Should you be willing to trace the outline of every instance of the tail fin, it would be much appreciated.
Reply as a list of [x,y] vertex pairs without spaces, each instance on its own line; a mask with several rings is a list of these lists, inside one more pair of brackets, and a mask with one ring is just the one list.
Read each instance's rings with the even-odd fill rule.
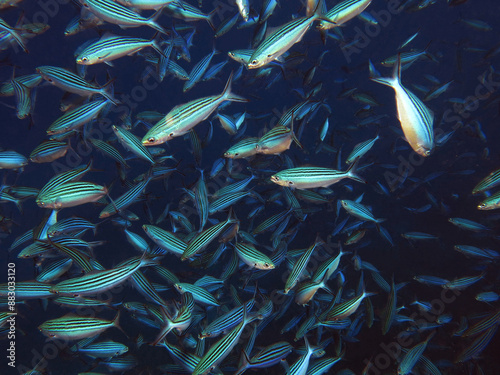
[[[113,104],[118,105],[122,103],[116,99],[109,91],[112,91],[112,85],[116,78],[111,78],[102,88],[101,96],[102,94],[106,99],[110,100]],[[109,86],[109,90],[108,88]]]
[[399,84],[401,79],[401,54],[399,53],[398,55],[397,62],[394,66],[393,74],[392,77],[385,77],[387,78],[379,77],[370,77],[371,80],[375,82],[380,83],[387,86],[393,87]]
[[346,172],[347,176],[352,179],[359,182],[366,184],[366,181],[362,178],[356,174],[356,169],[359,162],[359,159],[358,159],[350,166]]
[[219,7],[217,7],[211,11],[208,15],[206,19],[208,23],[214,32],[216,31],[216,28],[214,24],[213,25],[212,17],[216,14],[219,9]]
[[302,149],[304,149],[302,145],[298,139],[297,138],[294,131],[294,114],[292,111],[291,128],[291,133],[293,141]]
[[156,24],[156,20],[162,13],[164,8],[161,8],[157,11],[151,16],[146,20],[146,24],[163,34],[168,35],[171,33],[165,29],[157,23]]
[[159,38],[158,36],[159,32],[156,32],[151,41],[151,47],[162,56],[166,58],[167,57],[163,51],[162,50],[159,44]]
[[231,72],[230,76],[227,82],[223,92],[220,96],[225,100],[236,102],[248,102],[248,100],[238,95],[231,92],[231,87],[233,76],[233,72]]

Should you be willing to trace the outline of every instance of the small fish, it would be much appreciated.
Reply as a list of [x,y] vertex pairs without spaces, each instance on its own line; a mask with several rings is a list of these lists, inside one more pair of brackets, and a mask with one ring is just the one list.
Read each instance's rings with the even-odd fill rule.
[[210,116],[220,105],[226,101],[237,102],[247,102],[247,100],[231,92],[231,86],[233,75],[232,72],[223,91],[220,95],[206,97],[199,99],[174,107],[165,117],[152,127],[142,139],[143,146],[153,146],[162,144],[176,137],[183,135]]
[[398,60],[391,78],[370,78],[374,81],[393,88],[395,93],[398,117],[406,139],[414,151],[420,155],[426,157],[430,155],[434,148],[434,136],[433,127],[434,117],[433,112],[424,105],[421,100],[408,90],[401,84],[401,55],[398,55]]
[[347,178],[363,183],[367,183],[363,179],[356,174],[355,169],[358,163],[354,163],[344,172],[328,168],[316,167],[302,167],[286,169],[271,176],[271,181],[281,186],[300,189],[306,189],[320,187],[327,187],[344,179]]

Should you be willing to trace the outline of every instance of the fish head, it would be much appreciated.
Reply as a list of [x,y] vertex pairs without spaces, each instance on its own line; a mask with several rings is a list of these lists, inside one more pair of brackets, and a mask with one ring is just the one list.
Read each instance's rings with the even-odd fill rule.
[[264,60],[260,60],[256,58],[255,58],[250,61],[249,61],[247,65],[248,69],[256,69],[261,67],[267,64],[268,61]]
[[270,179],[272,182],[277,184],[281,186],[288,186],[293,184],[293,182],[284,180],[280,176],[276,175],[272,175],[270,178]]
[[81,55],[77,57],[76,62],[77,64],[84,65],[90,65],[94,63],[92,60],[89,56]]
[[432,143],[429,147],[429,145],[425,145],[418,143],[416,148],[415,151],[416,152],[420,155],[424,157],[426,157],[430,156],[433,150],[433,146]]
[[146,134],[143,138],[141,143],[145,146],[157,146],[162,144],[174,138],[175,136],[174,132],[170,132],[172,133],[165,135]]

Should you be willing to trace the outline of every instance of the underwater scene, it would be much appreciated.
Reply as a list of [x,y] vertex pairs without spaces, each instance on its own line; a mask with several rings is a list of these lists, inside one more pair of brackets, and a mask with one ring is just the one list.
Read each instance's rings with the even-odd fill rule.
[[500,375],[500,270],[500,1],[489,0],[0,0],[0,374],[137,374],[438,375]]

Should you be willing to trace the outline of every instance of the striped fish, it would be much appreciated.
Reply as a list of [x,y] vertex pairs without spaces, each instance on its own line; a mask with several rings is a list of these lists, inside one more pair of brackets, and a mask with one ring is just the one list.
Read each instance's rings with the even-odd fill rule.
[[218,53],[214,48],[211,53],[200,60],[193,68],[189,74],[189,80],[184,83],[183,92],[187,92],[192,88],[201,80],[207,69],[214,55]]
[[119,197],[120,198],[115,199],[103,209],[99,215],[99,218],[106,218],[120,212],[125,209],[136,201],[141,194],[143,194],[144,190],[152,178],[148,177],[143,180],[130,189],[124,194]]
[[65,172],[63,172],[51,178],[42,188],[37,195],[40,195],[47,191],[51,190],[62,184],[72,181],[80,179],[84,174],[90,171],[92,162],[90,160],[87,165],[82,167],[82,166],[71,169]]
[[92,272],[80,277],[70,279],[60,282],[52,287],[51,292],[63,296],[79,296],[94,295],[108,290],[128,279],[133,273],[142,267],[149,266],[156,264],[156,261],[145,257],[140,258],[132,258],[130,263],[112,269]]
[[426,157],[430,155],[435,147],[433,127],[434,115],[432,111],[425,106],[421,100],[408,90],[401,84],[401,58],[398,54],[398,60],[394,70],[393,76],[389,78],[370,78],[374,81],[392,87],[395,92],[396,103],[398,116],[400,122],[406,139],[414,151],[420,155]]
[[328,168],[318,167],[302,167],[286,169],[271,176],[271,181],[281,186],[300,189],[307,189],[319,187],[327,187],[340,181],[345,178],[349,178],[362,183],[367,183],[355,173],[356,163],[355,163],[350,166],[348,170],[344,172]]
[[[38,298],[42,299],[46,298],[50,298],[51,293],[50,292],[52,285],[36,281],[16,281],[15,288],[15,297],[17,300],[21,300]],[[0,284],[0,297],[7,297],[11,293],[12,287],[9,288],[9,284],[5,283]]]
[[12,36],[12,37],[16,42],[24,51],[24,52],[29,53],[25,44],[25,40],[23,38],[18,32],[18,31],[10,26],[1,18],[0,19],[0,31],[6,32],[8,35]]
[[54,339],[69,340],[77,340],[97,335],[112,327],[116,327],[119,328],[119,319],[120,313],[120,311],[112,321],[97,318],[69,315],[59,318],[46,321],[37,328],[46,336]]
[[251,311],[255,303],[255,299],[251,299],[244,304],[234,308],[226,313],[221,315],[214,320],[204,328],[202,330],[198,336],[200,340],[207,338],[213,338],[218,336],[222,333],[227,331],[231,329],[237,325],[242,321],[244,312],[242,311],[245,307],[247,311]]
[[166,250],[180,257],[185,251],[187,247],[187,244],[172,233],[162,229],[156,226],[144,224],[142,228],[146,233],[150,239],[154,241],[157,245]]
[[101,342],[87,345],[78,347],[77,351],[90,357],[95,358],[110,358],[124,354],[128,351],[128,347],[122,343],[111,341],[113,340],[108,340]]
[[98,100],[92,101],[69,111],[52,123],[46,131],[48,135],[55,135],[75,130],[98,117],[100,113],[111,102],[106,99],[100,99]]
[[325,272],[323,279],[317,282],[313,281],[307,281],[300,284],[297,288],[295,292],[295,302],[298,304],[303,306],[308,304],[312,299],[316,293],[320,288],[324,289],[333,294],[330,290],[326,284],[326,282],[328,279],[327,275]]
[[306,345],[306,353],[297,359],[297,361],[292,364],[286,373],[286,375],[306,375],[309,364],[310,359],[315,350],[315,348],[309,344],[309,341],[305,335],[304,338]]
[[98,41],[87,46],[76,58],[76,63],[83,65],[90,65],[102,63],[112,66],[111,61],[126,56],[130,56],[138,52],[147,47],[151,47],[161,55],[163,55],[163,52],[155,39],[149,40],[138,38],[117,36],[108,34],[104,34]]
[[360,203],[355,201],[349,200],[340,200],[341,204],[344,209],[351,215],[361,220],[375,222],[373,223],[377,224],[384,221],[386,219],[378,219],[374,217],[372,213],[367,207]]
[[207,291],[203,288],[192,284],[184,283],[178,283],[174,285],[174,286],[178,292],[182,294],[187,293],[191,293],[195,301],[206,305],[213,306],[220,306],[219,302]]
[[500,191],[499,191],[485,199],[480,203],[478,204],[477,209],[482,211],[498,209],[500,208]]
[[482,193],[483,192],[493,188],[499,185],[500,185],[500,169],[497,169],[489,174],[489,175],[480,181],[474,188],[472,192],[474,194]]
[[97,201],[106,195],[108,191],[106,187],[88,182],[68,182],[54,187],[49,190],[38,193],[36,200],[38,207],[58,209],[77,206],[83,204]]
[[114,159],[123,166],[127,168],[129,168],[128,164],[126,162],[122,156],[116,148],[108,143],[102,140],[91,137],[87,140],[95,147],[101,151],[105,154],[113,158]]
[[9,150],[0,150],[0,169],[20,169],[24,167],[24,166],[28,164],[28,160],[26,157],[15,151]]
[[63,90],[86,97],[98,94],[108,99],[116,105],[120,103],[105,89],[109,83],[103,87],[99,87],[91,84],[79,76],[65,69],[52,66],[40,66],[35,69],[45,80]]
[[345,0],[337,4],[324,15],[324,17],[332,22],[321,21],[318,27],[321,31],[327,30],[334,27],[338,27],[355,17],[364,11],[370,4],[372,0]]
[[374,139],[371,139],[357,144],[349,155],[346,161],[346,164],[350,164],[354,162],[355,160],[360,158],[370,150],[379,138],[378,134]]
[[31,162],[40,163],[49,163],[62,157],[66,155],[67,152],[70,147],[70,143],[55,141],[48,140],[43,142],[34,149],[31,153],[29,157]]
[[[298,17],[282,26],[279,27],[265,38],[254,51],[247,65],[248,69],[254,69],[262,67],[279,58],[286,52],[296,43],[300,42],[314,21],[315,21],[322,17],[321,13],[322,5],[318,5],[316,11],[312,15],[305,17]],[[322,4],[323,0],[320,1]]]
[[234,375],[240,375],[248,369],[253,368],[266,368],[274,365],[279,363],[284,360],[293,349],[289,343],[285,341],[282,341],[269,345],[258,352],[250,359],[247,354],[245,350],[242,351],[243,357],[243,361],[241,365]]
[[[35,74],[25,75],[16,77],[15,80],[19,83],[30,89],[35,87],[39,85],[43,79],[40,74],[36,73]],[[14,95],[14,87],[11,81],[6,81],[8,82],[3,83],[0,89],[0,96],[10,96]]]
[[212,345],[205,355],[201,358],[191,375],[206,375],[227,357],[231,351],[238,342],[243,331],[246,325],[259,317],[255,315],[248,317],[246,307],[243,313],[243,318],[241,322],[221,339]]
[[317,238],[313,245],[310,246],[300,257],[294,264],[291,272],[287,279],[285,284],[284,293],[287,294],[295,286],[302,274],[306,267],[313,252],[317,246],[323,244],[323,242],[321,239]]
[[260,138],[256,146],[256,149],[258,153],[269,155],[277,155],[289,149],[293,140],[300,148],[304,148],[302,146],[296,137],[293,128],[293,120],[292,122],[291,128],[281,125],[276,126]]
[[485,275],[485,273],[483,273],[477,276],[470,276],[454,279],[441,286],[445,289],[453,289],[460,290],[464,289],[473,284],[483,279]]
[[17,102],[16,111],[17,117],[20,119],[24,119],[29,116],[30,116],[34,108],[35,96],[32,94],[30,89],[21,83],[19,83],[16,79],[12,79],[11,82],[14,89],[14,93],[16,98],[16,104]]
[[266,255],[256,249],[251,244],[245,243],[236,243],[235,247],[235,251],[239,258],[246,264],[250,267],[262,270],[270,270],[275,268],[275,266],[270,258]]
[[200,233],[194,238],[190,241],[184,252],[181,257],[182,261],[193,257],[198,253],[202,251],[217,237],[221,234],[226,227],[237,222],[237,220],[232,217],[232,211],[227,220],[214,225]]
[[412,373],[413,368],[422,355],[425,350],[430,339],[434,336],[436,332],[432,332],[426,340],[416,345],[410,349],[408,351],[403,358],[400,363],[398,367],[398,375],[406,375]]
[[[191,323],[192,319],[192,313],[194,309],[194,299],[192,294],[188,292],[182,294],[182,304],[181,308],[177,311],[176,316],[171,320],[167,315],[163,316],[165,325],[158,336],[152,344],[153,345],[158,345],[159,341],[160,343],[172,329],[176,329],[178,333],[181,333],[189,327]],[[162,308],[163,312],[166,313],[166,311]]]
[[231,92],[231,85],[234,74],[231,73],[223,92],[219,95],[205,97],[174,107],[165,117],[152,127],[142,139],[142,144],[146,146],[153,146],[162,144],[174,138],[185,134],[201,122],[208,118],[224,101],[239,102],[247,102],[247,100]]
[[136,136],[129,131],[123,127],[118,127],[113,124],[112,129],[122,145],[137,156],[142,159],[148,161],[152,164],[156,163],[155,162],[150,152],[141,142]]
[[361,294],[348,300],[335,305],[327,312],[326,319],[328,321],[337,320],[341,320],[346,318],[355,313],[364,298],[373,295],[373,293],[368,293],[364,291]]
[[161,10],[155,13],[149,18],[144,18],[137,13],[122,5],[111,0],[80,0],[81,4],[102,20],[114,24],[116,24],[122,27],[131,27],[148,26],[158,31],[163,34],[168,34],[170,33],[154,21],[161,14]]
[[234,159],[246,158],[257,154],[257,150],[256,148],[260,139],[256,137],[249,137],[241,140],[231,147],[224,153],[224,157]]

